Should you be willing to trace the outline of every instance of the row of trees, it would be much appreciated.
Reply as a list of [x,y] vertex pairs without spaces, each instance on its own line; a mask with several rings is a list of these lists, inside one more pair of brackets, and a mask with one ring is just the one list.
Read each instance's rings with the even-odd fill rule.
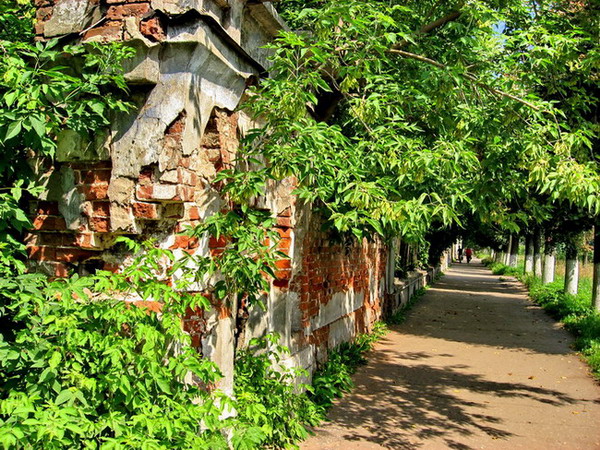
[[[589,229],[587,233],[572,231],[558,235],[553,235],[548,232],[543,234],[539,228],[534,232],[525,234],[524,239],[517,234],[509,235],[503,246],[491,250],[494,261],[517,268],[520,243],[524,241],[524,274],[530,274],[541,279],[543,284],[552,283],[555,279],[555,272],[557,260],[557,251],[559,246],[564,255],[565,269],[564,292],[573,295],[578,294],[580,260],[588,245],[588,237],[595,235]],[[594,241],[592,245],[594,254],[598,251]],[[592,298],[592,304],[596,304]]]
[[[471,1],[467,2],[325,1],[300,2],[282,1],[282,12],[289,22],[311,33],[284,33],[275,46],[273,77],[260,86],[252,108],[267,120],[268,143],[255,148],[274,163],[269,176],[299,174],[299,195],[320,209],[332,228],[362,236],[378,233],[387,236],[399,235],[410,243],[428,241],[431,249],[442,249],[466,229],[488,243],[494,240],[501,247],[503,235],[527,235],[528,255],[550,255],[558,242],[565,246],[571,274],[579,235],[598,221],[600,210],[600,174],[598,162],[599,50],[600,16],[597,3],[582,1]],[[594,304],[600,306],[597,274]],[[541,270],[541,257],[534,257],[533,267]]]

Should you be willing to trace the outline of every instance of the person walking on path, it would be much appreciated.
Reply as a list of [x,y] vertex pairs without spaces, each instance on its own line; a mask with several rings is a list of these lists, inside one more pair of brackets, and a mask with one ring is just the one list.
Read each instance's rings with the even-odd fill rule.
[[471,263],[470,262],[472,258],[473,252],[471,248],[467,248],[465,251],[465,252],[467,263]]
[[461,247],[459,247],[457,251],[458,257],[458,262],[461,263],[462,263],[463,255],[463,248]]

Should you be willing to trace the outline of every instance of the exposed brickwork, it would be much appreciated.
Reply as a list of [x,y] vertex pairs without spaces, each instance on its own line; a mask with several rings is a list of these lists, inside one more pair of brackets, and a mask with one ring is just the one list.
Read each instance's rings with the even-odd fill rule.
[[[199,239],[177,234],[200,223],[201,219],[214,212],[232,207],[220,195],[223,184],[213,182],[219,171],[233,169],[240,144],[240,115],[211,105],[214,109],[201,138],[190,131],[206,120],[204,105],[185,103],[179,113],[168,108],[169,117],[154,121],[159,123],[147,156],[137,154],[128,171],[120,170],[116,164],[113,172],[111,161],[56,164],[55,173],[68,173],[68,196],[55,196],[46,198],[62,198],[61,204],[55,201],[41,201],[32,206],[33,229],[27,239],[28,254],[35,268],[42,268],[58,278],[73,270],[90,272],[98,268],[115,272],[121,270],[123,262],[113,243],[120,233],[142,239],[152,237],[164,248],[173,249],[178,255],[182,252],[221,255],[231,241],[226,237]],[[382,243],[335,242],[321,230],[318,218],[314,217],[310,224],[297,224],[300,219],[292,194],[294,179],[281,182],[282,191],[270,190],[260,207],[272,209],[276,222],[275,230],[279,236],[277,249],[286,256],[277,261],[272,296],[279,300],[298,297],[300,311],[287,311],[295,317],[289,331],[296,353],[309,349],[320,355],[340,339],[350,339],[358,333],[367,331],[381,312],[382,293],[381,282],[385,274],[386,248]],[[153,11],[150,0],[90,0],[90,4],[97,5],[104,17],[82,32],[82,40],[120,40],[144,37],[160,45],[160,55],[174,55],[166,42],[169,20],[160,12]],[[212,311],[188,311],[182,322],[198,351],[224,351],[224,344],[215,345],[214,333],[225,328],[214,324],[233,323],[235,330],[229,338],[234,341],[244,334],[251,339],[247,307],[237,305],[240,311],[232,311],[232,306],[212,300]],[[37,11],[36,33],[41,40],[47,24],[57,10],[54,3],[67,0],[35,0]],[[156,311],[160,310],[160,302],[134,302],[137,306]],[[276,329],[282,321],[279,315],[267,319],[269,329]],[[142,83],[152,84],[154,79],[149,74]],[[186,91],[186,97],[199,94]],[[111,154],[120,154],[111,147]],[[226,91],[231,86],[220,86]]]
[[[303,241],[296,247],[301,249],[303,255],[299,269],[288,282],[289,290],[299,294],[301,316],[300,329],[295,331],[299,346],[314,345],[318,351],[324,354],[329,347],[331,327],[339,320],[349,319],[354,325],[347,333],[351,337],[371,329],[373,322],[381,316],[381,304],[383,300],[379,294],[380,283],[384,278],[386,271],[386,260],[387,248],[380,242],[365,242],[359,243],[353,240],[346,243],[332,241],[330,236],[318,230],[318,220],[306,234]],[[339,314],[318,328],[313,328],[322,309],[330,303],[339,301]],[[346,311],[340,301],[340,295],[362,295],[363,301],[353,311]],[[289,233],[284,228],[285,236]],[[370,295],[373,290],[375,295]]]

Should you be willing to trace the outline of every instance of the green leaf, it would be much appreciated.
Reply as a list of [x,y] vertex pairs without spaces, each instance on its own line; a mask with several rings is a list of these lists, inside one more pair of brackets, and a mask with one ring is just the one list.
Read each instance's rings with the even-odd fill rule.
[[16,136],[20,133],[22,128],[22,124],[20,120],[16,120],[16,121],[11,122],[8,127],[4,139],[5,141],[10,139]]

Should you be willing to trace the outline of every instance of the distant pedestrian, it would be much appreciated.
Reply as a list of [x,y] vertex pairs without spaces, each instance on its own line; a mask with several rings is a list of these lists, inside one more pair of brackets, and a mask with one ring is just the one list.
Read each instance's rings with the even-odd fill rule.
[[457,251],[458,255],[458,262],[461,263],[462,263],[463,255],[463,251],[462,247],[459,247]]
[[473,252],[471,248],[467,248],[465,251],[466,259],[467,259],[467,263],[471,263],[470,262],[472,258]]

